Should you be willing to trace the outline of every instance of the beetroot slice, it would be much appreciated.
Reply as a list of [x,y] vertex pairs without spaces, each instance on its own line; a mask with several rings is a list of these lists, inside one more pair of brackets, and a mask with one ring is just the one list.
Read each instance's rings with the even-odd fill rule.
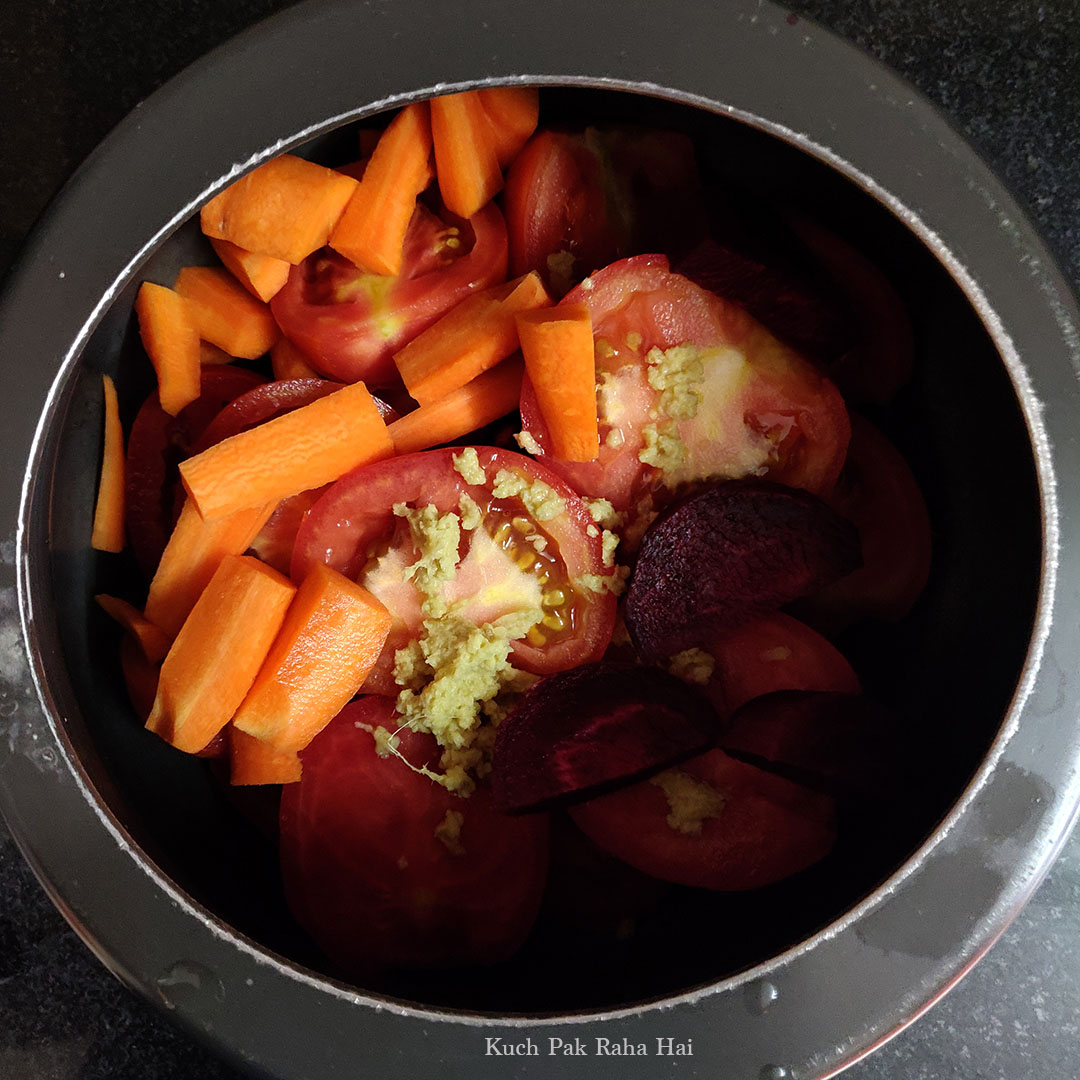
[[909,756],[900,726],[889,709],[860,694],[804,691],[781,691],[757,697],[736,711],[718,742],[732,756],[835,797],[879,801],[894,795],[905,778]]
[[670,508],[645,534],[626,599],[625,621],[638,650],[647,660],[662,661],[688,648],[706,646],[711,637],[774,610],[850,572],[860,564],[859,538],[855,527],[811,493],[762,481],[727,481],[701,491]]
[[643,778],[705,750],[714,743],[720,722],[708,699],[698,690],[660,670],[598,662],[550,676],[537,683],[499,727],[493,754],[492,785],[497,806],[508,814],[525,813],[578,802],[619,785]]

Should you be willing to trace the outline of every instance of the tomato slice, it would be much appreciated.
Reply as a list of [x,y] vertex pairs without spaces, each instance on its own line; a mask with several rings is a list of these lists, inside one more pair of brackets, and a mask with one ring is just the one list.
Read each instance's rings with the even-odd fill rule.
[[[546,814],[509,819],[494,808],[488,788],[480,786],[467,798],[454,795],[392,754],[380,757],[372,731],[380,725],[391,732],[398,728],[391,700],[369,696],[353,702],[302,752],[303,778],[283,789],[280,817],[280,849],[286,896],[297,919],[329,957],[349,973],[364,973],[384,967],[424,968],[494,963],[508,958],[522,944],[536,918],[546,874],[548,825]],[[434,738],[404,729],[398,733],[400,755],[417,767],[438,757]]]
[[561,296],[589,273],[638,250],[664,250],[670,255],[682,250],[689,235],[700,235],[699,185],[691,140],[678,133],[629,128],[589,129],[580,134],[545,130],[534,135],[515,160],[507,176],[504,195],[512,272],[517,276],[535,269],[555,296]]
[[872,424],[860,416],[853,416],[851,450],[830,504],[858,527],[864,565],[816,594],[799,602],[798,614],[831,631],[866,617],[896,621],[906,616],[926,586],[931,568],[932,538],[928,511],[918,484],[900,451]]
[[[647,255],[628,258],[590,276],[562,302],[587,304],[593,320],[601,434],[601,454],[596,462],[568,464],[544,453],[550,439],[530,383],[523,384],[521,407],[523,426],[534,439],[547,464],[582,494],[606,498],[619,510],[631,509],[650,496],[660,503],[675,490],[700,481],[759,475],[821,495],[832,490],[844,462],[850,428],[844,403],[835,386],[786,345],[782,344],[743,310],[670,271],[666,256]],[[650,363],[649,354],[655,348],[665,355],[661,365]]]
[[205,429],[224,406],[242,394],[266,382],[265,378],[251,371],[231,365],[220,365],[201,369],[201,395],[173,418],[161,409],[156,391],[147,398],[134,419],[128,439],[125,469],[125,521],[128,538],[137,561],[148,578],[153,575],[179,512],[182,500],[178,468],[179,462],[188,456]]
[[375,388],[401,383],[391,356],[395,352],[469,294],[505,279],[507,260],[506,228],[500,211],[491,203],[466,222],[443,211],[440,216],[418,203],[406,237],[402,272],[395,277],[366,274],[328,247],[314,253],[291,271],[288,281],[271,302],[271,309],[285,336],[306,354],[312,365],[324,375],[346,382],[362,381]]
[[[377,693],[397,693],[392,674],[394,652],[419,635],[423,618],[420,592],[404,572],[420,557],[408,528],[394,512],[395,504],[418,508],[434,506],[440,515],[459,512],[465,495],[481,510],[482,520],[475,529],[462,529],[456,573],[441,593],[457,612],[479,625],[523,609],[543,608],[545,622],[512,643],[514,665],[541,675],[600,659],[610,639],[614,622],[615,598],[592,579],[610,574],[603,561],[601,537],[588,510],[572,490],[540,464],[512,451],[475,447],[476,463],[487,481],[471,483],[454,466],[461,449],[449,448],[406,455],[362,467],[335,483],[308,512],[296,538],[291,574],[300,581],[315,562],[322,562],[361,582],[386,604],[395,621],[379,662],[364,688]],[[553,498],[547,509],[531,512],[520,494],[504,494],[516,487],[542,492],[544,485]]]
[[713,750],[655,777],[570,808],[571,817],[595,843],[643,872],[680,884],[724,891],[744,890],[772,884],[809,866],[826,855],[835,841],[834,799],[730,757],[721,750]]

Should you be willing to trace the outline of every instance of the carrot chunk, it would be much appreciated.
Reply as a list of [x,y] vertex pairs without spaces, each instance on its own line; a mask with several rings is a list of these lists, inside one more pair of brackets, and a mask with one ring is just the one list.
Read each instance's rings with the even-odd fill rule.
[[397,115],[380,138],[366,167],[360,182],[329,238],[329,244],[363,271],[383,275],[397,275],[401,269],[404,240],[415,209],[417,195],[427,187],[433,176],[430,162],[432,145],[429,111],[426,102],[408,106]]
[[227,240],[250,252],[255,252],[297,264],[312,252],[323,246],[354,191],[357,181],[351,177],[292,155],[281,155],[254,170],[210,200],[201,211],[202,230],[208,237]]
[[591,318],[586,304],[574,304],[521,314],[516,318],[526,370],[536,394],[538,405],[551,434],[554,456],[569,461],[592,461],[598,457],[599,449],[594,345]]
[[537,127],[539,116],[539,92],[537,87],[503,87],[478,91],[480,100],[491,126],[491,137],[500,166],[506,168],[522,149]]
[[129,699],[136,714],[144,723],[151,712],[157,691],[160,664],[147,659],[139,643],[131,635],[125,635],[121,643],[120,652],[121,668]]
[[147,618],[136,607],[123,599],[105,594],[97,594],[94,599],[104,611],[124,628],[137,643],[145,659],[150,663],[156,664],[166,655],[171,644],[171,637]]
[[110,376],[102,375],[105,408],[102,462],[90,543],[95,550],[115,552],[123,550],[125,540],[124,519],[125,467],[122,429],[115,386]]
[[184,267],[175,281],[175,291],[188,302],[192,320],[200,337],[219,347],[234,357],[253,359],[263,356],[280,336],[280,331],[267,305],[254,298],[223,269],[215,267]]
[[201,383],[199,343],[199,333],[189,307],[183,298],[171,289],[147,281],[141,285],[134,305],[143,344],[157,374],[161,407],[174,417],[181,409],[199,396]]
[[145,726],[179,749],[194,754],[204,749],[229,721],[250,688],[283,621],[296,588],[287,578],[249,556],[227,556],[221,563],[186,620],[163,663],[154,704]]
[[217,346],[205,340],[199,340],[200,365],[204,367],[230,364],[235,358]]
[[491,125],[477,92],[471,91],[431,99],[430,103],[432,135],[439,189],[446,207],[463,218],[469,218],[485,206],[502,187],[503,178],[491,132]]
[[281,337],[273,346],[270,353],[272,371],[275,380],[290,380],[302,378],[325,378],[311,366],[307,356],[287,338]]
[[230,437],[180,464],[181,480],[202,516],[208,520],[226,516],[242,509],[260,506],[329,483],[357,466],[393,455],[393,446],[378,408],[363,383],[354,383],[256,427]]
[[262,740],[246,734],[231,724],[227,727],[228,748],[230,767],[230,784],[240,786],[293,783],[300,781],[302,772],[300,758],[296,752],[281,751]]
[[211,244],[224,265],[242,286],[257,299],[267,303],[284,286],[292,265],[284,260],[256,252],[250,252],[228,241],[220,239],[211,239]]
[[500,418],[516,408],[520,400],[523,366],[519,358],[510,358],[455,390],[432,402],[416,409],[390,424],[388,430],[397,454],[405,454],[452,442]]
[[176,636],[203,591],[226,556],[244,554],[275,508],[274,503],[240,511],[213,521],[205,521],[189,499],[185,502],[150,585],[145,610],[145,617],[172,638]]
[[387,608],[367,590],[321,562],[313,567],[298,589],[281,630],[245,700],[233,718],[235,729],[271,743],[277,750],[295,752],[304,748],[337,714],[359,690],[383,648],[392,620]]
[[394,360],[410,395],[422,405],[432,404],[450,392],[464,385],[518,349],[518,337],[515,316],[522,312],[550,305],[550,299],[538,275],[533,272],[515,281],[500,285],[468,297],[394,355]]

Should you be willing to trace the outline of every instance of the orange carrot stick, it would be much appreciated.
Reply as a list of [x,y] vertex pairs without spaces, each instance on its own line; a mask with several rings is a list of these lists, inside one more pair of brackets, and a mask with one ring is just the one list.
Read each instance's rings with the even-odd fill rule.
[[227,727],[228,749],[230,764],[230,784],[235,785],[252,785],[283,784],[297,782],[301,779],[301,762],[297,753],[281,751],[262,740],[246,734],[231,724]]
[[192,314],[185,300],[172,290],[146,281],[141,286],[134,305],[143,344],[157,374],[161,407],[172,416],[199,396],[201,382],[199,344],[199,334]]
[[200,340],[199,347],[200,363],[202,367],[230,364],[235,358],[216,345],[204,340]]
[[271,349],[271,366],[275,380],[291,380],[301,378],[325,378],[312,367],[306,355],[287,338],[281,337]]
[[257,299],[267,302],[284,286],[292,265],[284,260],[260,253],[250,252],[228,241],[220,239],[211,239],[211,244],[224,265],[242,286]]
[[140,645],[133,637],[126,635],[121,642],[120,653],[121,668],[130,701],[138,717],[144,722],[150,714],[157,692],[160,664],[147,659]]
[[551,434],[554,456],[569,461],[592,461],[598,457],[599,447],[595,376],[595,357],[591,317],[585,303],[523,313],[516,318],[526,370],[536,394],[538,405]]
[[355,383],[263,424],[226,439],[180,464],[181,480],[204,519],[224,517],[239,510],[269,503],[336,480],[355,467],[392,455],[394,449],[381,414],[363,383]]
[[450,392],[464,385],[518,349],[518,339],[515,317],[522,312],[550,305],[550,300],[538,275],[534,271],[513,282],[500,285],[468,297],[393,356],[409,394],[423,406],[434,403]]
[[191,316],[200,337],[218,346],[234,357],[253,359],[263,356],[280,336],[280,331],[267,305],[254,298],[224,269],[213,267],[183,267],[176,280],[175,289],[188,303]]
[[330,236],[329,244],[363,271],[384,275],[397,275],[401,269],[404,240],[415,209],[417,195],[427,187],[433,175],[430,163],[432,140],[428,107],[425,102],[408,106],[397,115],[380,138],[363,174],[363,178]]
[[502,187],[503,178],[491,133],[491,126],[477,93],[472,91],[435,98],[430,101],[432,134],[440,193],[447,208],[465,219],[480,211]]
[[523,366],[519,358],[509,358],[502,363],[442,397],[407,414],[389,425],[388,430],[397,454],[409,453],[454,441],[502,417],[517,407],[520,397]]
[[238,511],[215,521],[205,521],[190,500],[186,500],[150,585],[145,608],[145,617],[171,638],[175,637],[208,583],[226,556],[243,554],[274,511],[275,503]]
[[99,606],[125,629],[136,642],[146,660],[155,664],[161,661],[167,653],[171,644],[171,637],[148,619],[133,605],[123,599],[105,594],[97,594],[95,600]]
[[386,608],[370,592],[338,572],[320,563],[313,567],[298,589],[281,630],[245,700],[234,716],[233,725],[240,731],[264,740],[279,750],[296,752],[304,748],[359,690],[383,648],[392,620]]
[[201,211],[202,231],[211,238],[227,240],[250,252],[256,252],[296,264],[324,244],[355,189],[357,180],[292,155],[280,155],[251,172],[210,200]]
[[491,137],[500,166],[504,168],[512,162],[536,129],[539,117],[539,92],[537,87],[502,87],[478,91],[480,100],[491,125]]
[[117,552],[123,550],[125,540],[124,517],[125,465],[122,431],[115,387],[110,375],[103,375],[105,415],[102,462],[92,530],[91,543],[95,550]]
[[203,750],[227,723],[248,692],[283,621],[296,588],[284,576],[248,556],[227,556],[221,563],[184,624],[163,663],[154,704],[146,726],[174,746],[191,754]]

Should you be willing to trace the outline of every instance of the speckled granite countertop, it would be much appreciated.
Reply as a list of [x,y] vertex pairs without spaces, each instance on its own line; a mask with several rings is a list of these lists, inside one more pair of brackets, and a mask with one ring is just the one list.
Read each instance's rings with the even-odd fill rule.
[[[939,4],[934,0],[801,0],[796,10],[821,21],[893,66],[945,110],[1028,207],[1074,285],[1080,287],[1080,85],[1074,63],[1080,52],[1080,8],[1071,0]],[[6,268],[38,212],[74,167],[127,111],[169,76],[241,27],[285,5],[279,0],[109,0],[8,0],[0,6],[0,110],[5,152],[0,158],[0,269]],[[117,983],[80,943],[50,904],[0,824],[0,1080],[176,1080],[228,1078],[236,1075]],[[971,974],[926,1016],[846,1074],[854,1080],[1018,1080],[1023,1077],[1066,1080],[1080,1073],[1080,836],[1074,837],[1027,908]]]

